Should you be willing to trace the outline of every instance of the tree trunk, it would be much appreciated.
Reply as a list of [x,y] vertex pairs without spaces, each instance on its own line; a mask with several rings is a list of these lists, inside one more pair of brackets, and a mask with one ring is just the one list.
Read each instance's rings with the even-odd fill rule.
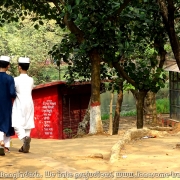
[[157,119],[156,104],[156,94],[150,91],[149,91],[146,96],[145,99],[144,107],[145,113],[145,117],[148,118],[148,117],[146,116],[150,116],[150,117],[149,118],[150,121],[150,118],[151,117],[152,117],[152,122],[148,122],[153,124],[155,124],[153,125],[157,124]]
[[113,121],[113,133],[112,133],[113,135],[118,134],[119,126],[120,115],[122,103],[123,101],[123,81],[120,81],[119,88],[119,90],[116,104],[115,115]]
[[100,63],[101,59],[96,49],[95,49],[90,52],[91,68],[91,97],[90,114],[90,128],[89,133],[92,134],[101,133],[103,132],[103,128],[101,118],[101,114],[100,97]]
[[81,137],[86,134],[87,134],[87,128],[89,124],[90,120],[90,104],[91,100],[90,99],[88,107],[86,111],[86,113],[83,119],[83,121],[79,122],[78,126],[77,135],[76,133],[75,137]]
[[178,36],[178,32],[175,31],[175,13],[176,9],[174,4],[176,3],[171,0],[168,0],[167,2],[164,0],[160,0],[156,1],[158,2],[160,9],[161,14],[163,19],[164,24],[169,37],[170,42],[172,50],[178,66],[180,70],[180,45]]
[[113,116],[112,118],[112,110],[113,100],[114,94],[114,90],[111,91],[110,105],[110,110],[109,123],[109,133],[111,136],[113,131],[112,128],[112,122],[113,124],[112,120]]
[[137,117],[137,129],[142,129],[143,127],[143,117],[144,111],[143,113],[144,109],[144,102],[147,92],[148,91],[143,91],[141,90],[137,91],[135,90],[136,103]]
[[158,123],[157,119],[157,115],[156,102],[156,93],[153,93],[152,96],[153,97],[152,100],[152,123],[155,125],[159,124]]

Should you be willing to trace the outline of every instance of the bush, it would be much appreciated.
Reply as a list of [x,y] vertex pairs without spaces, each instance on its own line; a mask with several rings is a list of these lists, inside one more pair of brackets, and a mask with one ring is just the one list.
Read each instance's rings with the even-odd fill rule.
[[169,113],[170,111],[169,99],[167,98],[163,98],[165,99],[160,99],[156,100],[156,103],[157,113]]

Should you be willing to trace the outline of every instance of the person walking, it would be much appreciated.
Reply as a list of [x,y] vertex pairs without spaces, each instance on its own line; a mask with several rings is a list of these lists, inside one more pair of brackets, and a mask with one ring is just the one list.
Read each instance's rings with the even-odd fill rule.
[[15,134],[14,129],[12,126],[12,121],[11,117],[12,113],[12,106],[13,100],[16,96],[14,78],[6,73],[6,72],[10,66],[10,57],[8,56],[0,56],[0,156],[5,155],[5,152],[9,152],[10,142],[10,136],[16,135]]
[[23,144],[21,148],[20,147],[19,152],[28,153],[30,148],[31,136],[30,138],[31,129],[35,127],[34,122],[34,106],[32,96],[32,90],[34,85],[34,81],[32,77],[28,76],[27,72],[29,68],[30,64],[30,59],[26,57],[20,57],[18,60],[18,69],[20,74],[19,76],[14,78],[17,96],[14,101],[13,105],[12,116],[12,124],[19,139],[22,140]]

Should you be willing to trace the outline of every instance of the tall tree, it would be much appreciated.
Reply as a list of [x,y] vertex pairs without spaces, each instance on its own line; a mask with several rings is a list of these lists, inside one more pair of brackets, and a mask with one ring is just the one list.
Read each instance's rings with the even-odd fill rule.
[[110,83],[111,84],[112,82],[113,86],[113,89],[117,91],[117,98],[115,110],[114,117],[112,123],[112,133],[113,135],[118,134],[119,128],[120,115],[122,103],[123,101],[123,90],[124,84],[123,86],[124,80],[123,78],[117,78]]
[[[126,20],[124,23],[124,26],[122,26],[121,31],[124,35],[124,49],[121,49],[120,54],[119,60],[113,62],[113,65],[120,74],[125,79],[134,86],[133,92],[136,99],[137,115],[137,128],[143,128],[143,115],[144,99],[148,91],[152,91],[156,93],[160,88],[164,86],[165,75],[162,70],[163,65],[165,58],[166,51],[164,50],[164,46],[167,40],[163,25],[161,25],[161,19],[159,13],[157,4],[138,4],[137,6],[125,8],[127,12],[124,12],[124,18],[130,22],[128,24]],[[159,65],[158,58],[159,56],[161,60]],[[153,49],[149,52],[148,49]]]
[[[54,51],[53,55],[58,58],[69,59],[71,54],[80,54],[83,62],[87,58],[89,59],[91,70],[92,94],[91,99],[91,116],[90,133],[102,132],[102,125],[100,117],[100,63],[103,61],[109,64],[110,68],[113,65],[122,77],[135,86],[137,92],[135,96],[139,98],[138,107],[138,128],[143,128],[142,117],[143,101],[146,94],[150,89],[158,90],[159,89],[164,77],[160,77],[161,73],[161,69],[156,68],[153,75],[151,72],[151,63],[157,60],[154,58],[148,58],[140,54],[144,54],[145,45],[149,44],[153,46],[154,38],[152,33],[154,30],[161,29],[158,25],[161,21],[154,19],[154,13],[159,11],[153,0],[153,5],[148,1],[138,1],[124,0],[126,1],[109,0],[105,2],[101,0],[96,1],[88,0],[83,1],[79,0],[73,1],[50,1],[46,0],[42,2],[37,0],[30,1],[26,0],[22,1],[18,0],[14,2],[6,0],[0,3],[0,5],[5,5],[1,10],[2,17],[5,19],[17,20],[20,14],[21,17],[26,16],[31,11],[35,12],[36,16],[32,20],[37,21],[43,25],[42,18],[51,19],[55,19],[57,23],[63,28],[67,28],[70,32],[64,37],[65,47],[62,41],[61,45]],[[126,61],[124,65],[120,60]],[[34,27],[38,28],[38,24]],[[131,6],[127,6],[131,3]],[[135,63],[134,60],[138,60]]]
[[164,26],[167,32],[174,55],[175,58],[178,66],[180,69],[180,44],[178,36],[179,30],[179,13],[180,1],[178,0],[157,0],[158,3],[160,8],[160,12],[163,20]]
[[[50,1],[46,0],[42,2],[37,0],[29,1],[22,1],[18,0],[15,2],[4,1],[0,4],[5,6],[4,7],[1,12],[6,19],[10,17],[12,21],[13,20],[17,20],[19,16],[18,15],[22,17],[27,15],[29,11],[33,11],[37,14],[32,20],[36,21],[39,17],[39,24],[43,24],[41,18],[54,19],[62,28],[66,27],[71,33],[67,36],[66,35],[66,40],[74,43],[74,47],[78,47],[80,52],[85,51],[91,63],[91,78],[92,90],[90,112],[90,133],[95,133],[102,132],[102,127],[100,107],[100,63],[102,60],[103,51],[112,44],[108,42],[111,42],[114,38],[114,30],[116,22],[114,22],[114,17],[119,15],[128,4],[130,0],[123,1],[119,1],[109,0],[108,3],[101,1],[79,1],[81,0],[73,1]],[[59,59],[68,57],[70,52],[65,46],[63,51],[61,47],[61,53],[56,55]],[[8,9],[12,9],[19,14],[13,14]],[[38,28],[38,24],[34,27]],[[62,50],[64,53],[62,55]]]
[[[155,21],[155,13],[159,14],[157,10],[158,6],[149,6],[146,9],[146,3],[143,8],[141,3],[136,7],[131,6],[124,9],[123,13],[118,16],[114,16],[113,20],[108,18],[109,21],[104,22],[101,16],[97,22],[98,15],[105,13],[106,8],[103,12],[97,7],[99,13],[95,13],[91,16],[87,17],[82,15],[80,27],[88,27],[91,31],[86,31],[84,37],[89,37],[88,41],[85,40],[79,47],[79,45],[74,48],[76,43],[74,36],[69,36],[70,42],[66,37],[65,44],[64,52],[61,43],[61,56],[67,58],[67,49],[72,49],[73,54],[78,54],[77,58],[80,58],[82,63],[86,62],[85,59],[90,54],[87,52],[93,52],[93,56],[98,58],[96,62],[100,59],[105,62],[109,64],[110,67],[114,66],[119,73],[124,78],[130,83],[134,85],[136,89],[137,105],[138,116],[137,119],[137,127],[142,129],[143,125],[143,115],[144,99],[148,91],[152,88],[156,93],[163,83],[164,76],[160,78],[161,72],[161,68],[156,68],[153,75],[151,71],[155,66],[157,67],[157,59],[152,54],[147,59],[147,55],[144,52],[148,46],[153,46],[155,49],[154,42],[155,35],[161,37],[161,40],[163,40],[164,36],[159,36],[159,32],[164,35],[161,31],[162,27],[157,25],[160,23],[159,19]],[[126,66],[122,66],[123,63],[120,62],[120,56],[126,57],[123,60],[127,61]],[[109,10],[104,17],[111,12]],[[156,34],[150,34],[153,30]],[[101,8],[106,6],[102,4]],[[91,48],[88,49],[90,44]],[[76,60],[72,62],[78,62]],[[150,66],[153,64],[153,67]],[[133,70],[136,68],[136,71]],[[151,14],[149,18],[149,14]],[[91,26],[93,23],[93,27]]]
[[32,63],[29,70],[29,74],[34,77],[35,83],[36,84],[43,83],[41,82],[46,82],[46,71],[47,65],[45,64],[46,60],[50,60],[51,56],[48,55],[48,52],[52,49],[53,45],[57,44],[61,39],[61,34],[63,33],[58,26],[55,25],[55,21],[50,21],[48,22],[44,20],[45,25],[47,26],[41,26],[38,31],[33,27],[33,23],[28,18],[23,21],[18,22],[6,23],[5,23],[3,27],[0,27],[0,34],[1,38],[0,45],[0,53],[2,54],[11,56],[12,61],[11,66],[11,75],[16,76],[17,76],[18,72],[17,67],[17,58],[20,56],[26,56],[30,57]]

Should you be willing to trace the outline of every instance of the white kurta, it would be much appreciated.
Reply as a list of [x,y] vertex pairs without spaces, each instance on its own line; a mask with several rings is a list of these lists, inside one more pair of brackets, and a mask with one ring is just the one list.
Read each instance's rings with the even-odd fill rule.
[[13,104],[12,115],[12,126],[15,127],[19,128],[20,127],[24,129],[31,129],[35,127],[34,124],[34,106],[32,96],[32,91],[34,84],[33,78],[30,77],[26,74],[20,74],[20,76],[14,78],[15,82],[16,91],[17,95],[15,100]]

